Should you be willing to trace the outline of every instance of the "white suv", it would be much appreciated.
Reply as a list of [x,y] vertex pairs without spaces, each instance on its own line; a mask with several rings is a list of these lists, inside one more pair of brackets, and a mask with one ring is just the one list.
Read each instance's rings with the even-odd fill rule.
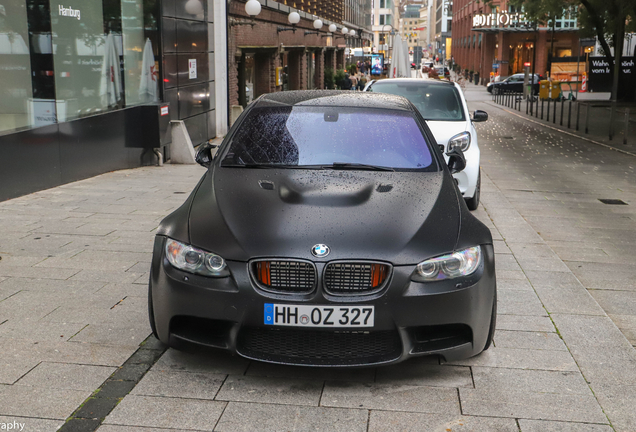
[[438,145],[443,148],[444,157],[448,161],[447,151],[454,147],[459,147],[463,151],[466,161],[466,168],[462,171],[453,175],[469,209],[476,210],[479,204],[480,196],[480,153],[476,131],[472,122],[480,122],[488,120],[488,114],[483,111],[477,110],[471,118],[466,101],[459,85],[453,82],[429,79],[397,78],[371,81],[365,87],[364,91],[368,91],[392,94],[403,96],[410,100],[418,109],[436,138]]

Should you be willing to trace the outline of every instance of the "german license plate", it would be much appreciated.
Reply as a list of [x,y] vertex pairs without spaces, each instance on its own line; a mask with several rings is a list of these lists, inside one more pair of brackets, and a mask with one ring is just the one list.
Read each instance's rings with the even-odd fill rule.
[[326,306],[304,305],[276,304],[264,304],[264,324],[268,325],[287,326],[310,327],[346,327],[350,328],[373,327],[374,323],[374,306]]

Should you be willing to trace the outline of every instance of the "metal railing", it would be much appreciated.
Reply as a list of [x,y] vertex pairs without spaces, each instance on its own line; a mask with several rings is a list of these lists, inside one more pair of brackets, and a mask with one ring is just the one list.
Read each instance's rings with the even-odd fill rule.
[[[630,117],[630,106],[619,106],[616,110],[612,110],[610,101],[580,101],[566,98],[552,99],[540,99],[537,95],[524,98],[522,93],[498,89],[497,93],[492,93],[492,101],[496,103],[521,112],[525,109],[525,114],[535,118],[563,126],[577,131],[582,130],[586,134],[608,135],[609,141],[621,134],[623,144],[628,144],[628,136],[633,140],[636,135],[636,118]],[[631,112],[634,113],[633,106]]]

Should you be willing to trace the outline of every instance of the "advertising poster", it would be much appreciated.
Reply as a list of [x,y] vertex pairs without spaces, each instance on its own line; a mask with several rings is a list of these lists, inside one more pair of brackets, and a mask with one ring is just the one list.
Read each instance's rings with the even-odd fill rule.
[[372,75],[379,75],[383,73],[383,56],[379,55],[372,55],[371,57],[371,61],[372,65],[371,72]]
[[[605,57],[597,56],[599,57],[589,57],[587,84],[589,92],[611,92],[613,75]],[[636,87],[636,63],[634,57],[622,57],[621,66],[621,70],[619,74],[619,93],[628,93],[633,92]]]

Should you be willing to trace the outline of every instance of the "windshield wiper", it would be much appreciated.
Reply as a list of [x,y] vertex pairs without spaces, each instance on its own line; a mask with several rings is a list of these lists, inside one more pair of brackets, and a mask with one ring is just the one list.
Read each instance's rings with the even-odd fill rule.
[[278,164],[269,164],[247,163],[229,163],[222,162],[220,167],[245,168],[280,169],[324,169],[323,165],[300,165]]
[[395,171],[393,168],[381,166],[365,164],[358,163],[354,163],[334,162],[330,167],[334,169],[351,169],[381,171],[391,171],[391,172]]

